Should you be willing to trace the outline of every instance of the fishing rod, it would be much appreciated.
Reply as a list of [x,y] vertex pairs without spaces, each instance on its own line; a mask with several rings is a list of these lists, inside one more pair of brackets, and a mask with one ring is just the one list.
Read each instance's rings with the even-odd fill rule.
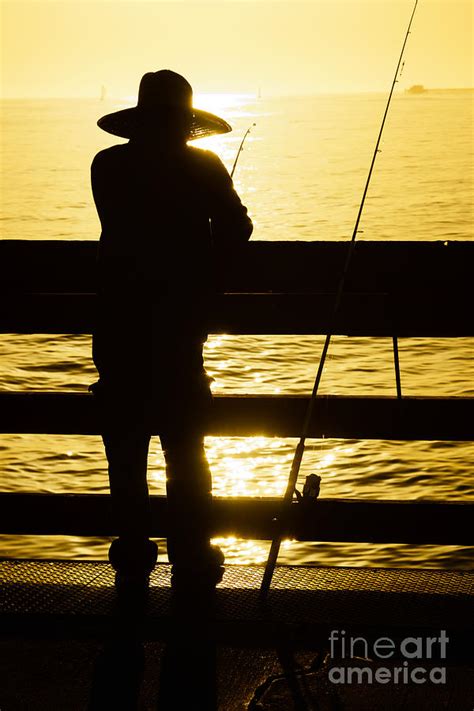
[[360,222],[372,174],[390,105],[395,86],[398,80],[402,60],[418,2],[415,1],[402,46],[381,124],[357,216],[338,287],[332,314],[332,326],[326,336],[310,400],[306,412],[301,436],[295,451],[288,479],[287,486],[282,501],[282,508],[277,523],[279,529],[272,541],[260,589],[260,599],[265,600],[269,590],[278,557],[282,539],[282,519],[285,520],[290,510],[305,448],[305,444],[322,375],[331,339],[335,318],[339,309],[344,289],[345,281],[353,253]]
[[249,127],[244,135],[242,140],[239,146],[230,175],[232,179],[237,165],[237,163],[241,152],[242,152],[245,141],[247,137],[251,131],[252,127],[256,127],[256,123],[252,123],[250,127]]

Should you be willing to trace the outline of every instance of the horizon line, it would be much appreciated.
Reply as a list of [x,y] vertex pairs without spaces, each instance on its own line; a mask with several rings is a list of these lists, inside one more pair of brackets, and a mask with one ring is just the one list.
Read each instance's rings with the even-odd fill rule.
[[[233,91],[207,91],[195,92],[195,96],[233,96],[248,97],[249,99],[262,100],[274,98],[292,98],[318,96],[362,94],[383,94],[387,92],[382,89],[361,89],[359,90],[333,90],[286,93],[269,92],[260,96],[255,92]],[[84,95],[69,95],[36,95],[4,96],[0,95],[0,100],[96,100],[99,102],[103,101],[100,96]],[[449,91],[474,91],[474,86],[462,87],[427,87],[423,86],[424,92]],[[130,102],[130,97],[118,96],[107,96],[104,101],[113,101]],[[401,94],[406,93],[411,87],[404,89],[399,89],[394,93]]]

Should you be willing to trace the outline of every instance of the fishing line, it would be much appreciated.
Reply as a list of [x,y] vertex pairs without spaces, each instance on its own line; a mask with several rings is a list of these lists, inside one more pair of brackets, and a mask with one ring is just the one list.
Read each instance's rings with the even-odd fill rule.
[[[357,216],[338,287],[332,314],[332,326],[326,336],[311,396],[308,405],[299,442],[296,448],[290,471],[286,489],[282,502],[282,507],[279,518],[277,518],[278,531],[272,541],[260,589],[260,597],[263,601],[268,594],[281,545],[283,524],[290,510],[298,476],[303,456],[310,423],[332,335],[335,319],[340,306],[347,274],[352,257],[361,217],[379,147],[395,86],[398,80],[404,52],[418,3],[416,0],[410,18],[387,101],[369,170]],[[396,344],[394,339],[394,350]]]

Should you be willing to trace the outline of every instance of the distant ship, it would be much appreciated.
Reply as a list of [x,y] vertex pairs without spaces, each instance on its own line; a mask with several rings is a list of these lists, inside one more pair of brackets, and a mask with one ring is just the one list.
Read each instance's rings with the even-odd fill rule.
[[426,92],[427,91],[423,85],[417,85],[419,84],[411,86],[408,90],[407,88],[406,93],[413,94],[421,94]]

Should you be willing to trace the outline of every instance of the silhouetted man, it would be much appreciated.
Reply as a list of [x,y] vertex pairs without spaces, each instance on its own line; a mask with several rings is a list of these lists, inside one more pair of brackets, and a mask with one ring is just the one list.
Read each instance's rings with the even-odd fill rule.
[[120,535],[110,547],[109,558],[117,573],[116,584],[146,583],[157,558],[157,546],[148,539],[149,521],[148,510],[147,459],[152,417],[159,420],[159,432],[166,462],[167,486],[170,527],[167,547],[175,584],[216,584],[222,577],[223,553],[209,542],[209,517],[211,498],[211,476],[204,450],[204,421],[212,399],[202,357],[202,346],[207,337],[207,304],[215,279],[212,256],[215,245],[244,245],[252,233],[252,224],[223,164],[215,154],[186,145],[189,140],[231,130],[228,124],[216,116],[192,108],[192,88],[182,76],[168,70],[145,74],[141,80],[137,106],[102,117],[97,124],[107,132],[130,139],[128,143],[114,146],[98,153],[92,164],[92,189],[102,228],[99,251],[99,312],[93,340],[93,357],[101,378],[92,388],[101,406],[104,444],[108,461],[111,496]]

